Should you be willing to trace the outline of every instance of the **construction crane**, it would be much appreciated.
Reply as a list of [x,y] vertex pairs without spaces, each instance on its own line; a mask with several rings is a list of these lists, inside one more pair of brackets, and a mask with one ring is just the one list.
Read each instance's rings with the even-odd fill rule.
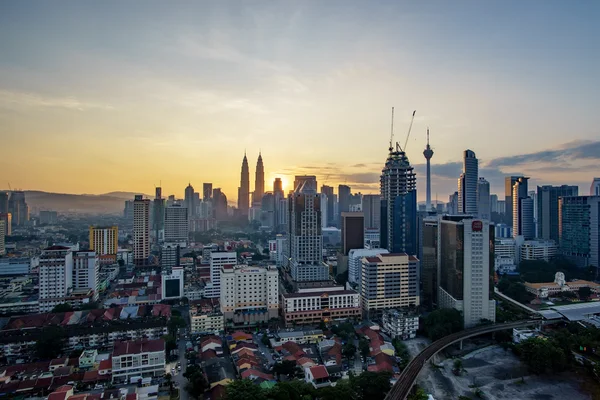
[[416,114],[416,110],[414,110],[412,116],[408,131],[406,138],[405,143],[403,150],[405,153],[406,151],[407,145],[412,128],[414,120],[415,114]]
[[394,107],[392,107],[391,118],[391,132],[389,146],[389,151],[392,152],[393,148],[394,127]]
[[9,191],[13,192],[12,191],[12,188],[10,184],[10,182],[6,182],[8,183]]

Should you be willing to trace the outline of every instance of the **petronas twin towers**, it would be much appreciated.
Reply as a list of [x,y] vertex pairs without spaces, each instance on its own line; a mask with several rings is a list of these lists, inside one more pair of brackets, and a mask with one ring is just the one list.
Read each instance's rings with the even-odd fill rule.
[[[250,181],[248,161],[245,153],[244,155],[241,170],[241,177],[240,186],[238,189],[238,209],[241,215],[248,215],[250,206]],[[264,168],[261,153],[259,152],[256,169],[254,191],[252,194],[252,205],[261,204],[262,198],[264,194]]]

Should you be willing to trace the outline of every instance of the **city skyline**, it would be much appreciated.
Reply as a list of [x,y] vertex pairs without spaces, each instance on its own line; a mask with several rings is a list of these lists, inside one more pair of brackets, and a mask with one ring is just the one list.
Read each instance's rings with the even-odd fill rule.
[[[389,139],[389,108],[396,106],[396,139],[402,143],[413,108],[418,111],[406,153],[417,174],[418,201],[425,200],[425,160],[422,154],[429,125],[434,156],[432,160],[432,199],[444,202],[455,189],[463,149],[471,148],[481,161],[479,175],[489,180],[492,193],[501,194],[504,175],[530,175],[530,186],[574,184],[587,193],[600,153],[596,90],[599,79],[592,66],[597,64],[596,40],[600,28],[594,25],[598,4],[547,2],[542,6],[517,2],[481,5],[471,1],[459,5],[439,2],[423,5],[380,3],[378,8],[356,3],[249,5],[183,5],[177,9],[151,1],[143,12],[133,5],[108,3],[67,7],[38,3],[33,7],[18,3],[3,3],[0,8],[0,49],[5,56],[0,62],[0,133],[5,151],[0,168],[11,173],[0,184],[28,190],[97,194],[121,190],[148,193],[161,182],[165,192],[181,197],[189,181],[198,188],[203,181],[221,188],[231,202],[236,202],[241,155],[246,147],[249,159],[255,160],[260,150],[265,159],[265,187],[267,191],[276,177],[282,178],[285,191],[290,190],[294,175],[316,175],[319,184],[351,186],[354,192],[376,193]],[[110,28],[88,29],[104,17],[111,20]]]

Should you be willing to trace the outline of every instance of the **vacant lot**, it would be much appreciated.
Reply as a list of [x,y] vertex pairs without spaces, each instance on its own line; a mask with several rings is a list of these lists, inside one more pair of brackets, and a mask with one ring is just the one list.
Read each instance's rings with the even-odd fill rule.
[[458,399],[460,395],[473,399],[477,399],[475,392],[479,389],[483,399],[494,400],[516,400],[520,399],[543,400],[561,400],[570,399],[585,400],[593,398],[582,392],[579,387],[579,383],[562,376],[547,377],[527,375],[527,370],[510,350],[506,351],[498,346],[489,346],[466,355],[462,358],[463,370],[460,376],[455,376],[452,372],[454,359],[445,359],[440,362],[441,356],[438,360],[440,369],[429,365],[425,367],[416,382],[437,400],[451,400]]

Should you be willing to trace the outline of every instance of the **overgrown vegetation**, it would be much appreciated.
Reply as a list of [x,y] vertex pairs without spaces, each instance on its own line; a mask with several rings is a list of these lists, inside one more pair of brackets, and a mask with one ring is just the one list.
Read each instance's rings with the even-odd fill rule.
[[425,319],[425,330],[429,338],[434,341],[451,334],[463,330],[463,318],[460,312],[455,309],[439,309],[430,313]]

